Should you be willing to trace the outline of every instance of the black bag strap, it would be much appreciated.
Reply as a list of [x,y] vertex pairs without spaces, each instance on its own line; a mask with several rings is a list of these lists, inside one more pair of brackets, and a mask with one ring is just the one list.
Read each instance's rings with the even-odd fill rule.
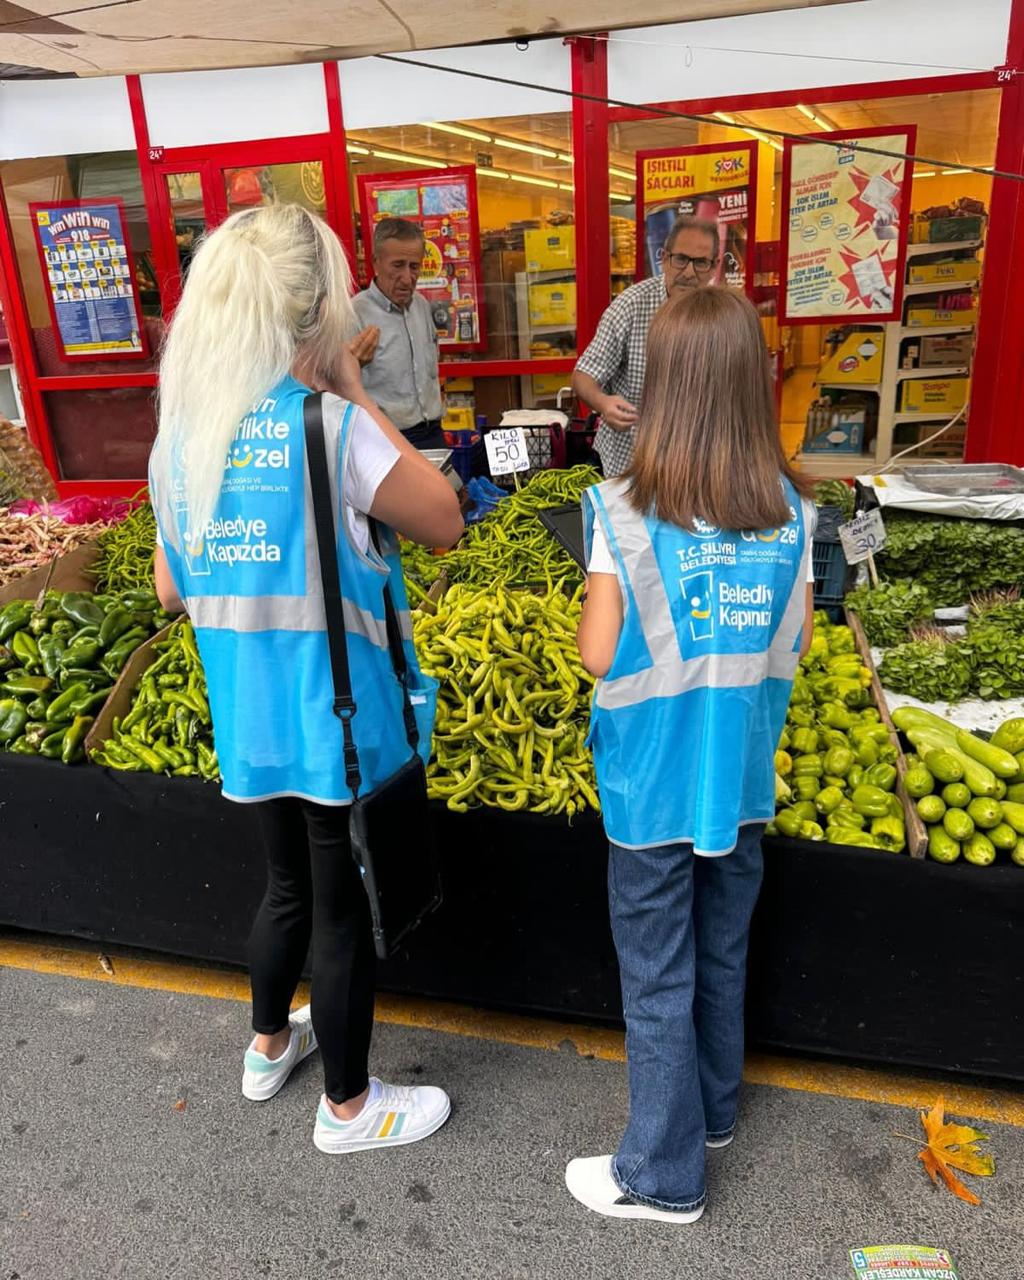
[[[324,434],[321,394],[310,394],[304,399],[303,412],[306,452],[325,608],[328,644],[334,689],[333,712],[342,722],[346,783],[356,798],[361,782],[357,750],[352,729],[352,720],[357,710],[352,690],[336,544],[336,531]],[[408,690],[408,670],[399,623],[389,583],[385,581],[384,592],[385,623],[391,660],[403,691],[403,713],[407,739],[414,754],[418,748],[419,736]],[[371,535],[379,553],[380,543],[376,522],[370,520]]]

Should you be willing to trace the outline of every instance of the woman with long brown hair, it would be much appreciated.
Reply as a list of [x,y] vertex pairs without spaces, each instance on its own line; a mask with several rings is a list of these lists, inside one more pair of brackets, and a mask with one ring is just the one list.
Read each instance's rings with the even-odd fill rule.
[[774,810],[774,756],[799,658],[810,643],[812,506],[786,460],[779,440],[768,359],[756,312],[742,294],[706,287],[669,299],[652,322],[634,457],[626,475],[590,489],[584,504],[588,551],[588,586],[578,638],[583,663],[599,678],[593,700],[591,739],[610,851],[609,892],[613,931],[620,965],[629,1062],[630,1120],[616,1155],[572,1160],[565,1175],[569,1190],[586,1206],[608,1216],[692,1223],[705,1207],[705,1150],[732,1142],[743,1057],[743,1004],[749,924],[761,882],[761,835]]

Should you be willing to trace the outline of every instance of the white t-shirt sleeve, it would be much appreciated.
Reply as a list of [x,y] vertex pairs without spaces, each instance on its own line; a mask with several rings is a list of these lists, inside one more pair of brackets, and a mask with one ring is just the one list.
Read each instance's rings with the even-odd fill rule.
[[345,500],[359,515],[369,514],[379,486],[394,467],[400,456],[399,450],[385,435],[374,419],[364,409],[356,407],[350,428],[350,438],[343,487]]
[[616,564],[610,548],[599,521],[595,519],[593,526],[591,550],[587,565],[588,573],[597,573],[616,574]]

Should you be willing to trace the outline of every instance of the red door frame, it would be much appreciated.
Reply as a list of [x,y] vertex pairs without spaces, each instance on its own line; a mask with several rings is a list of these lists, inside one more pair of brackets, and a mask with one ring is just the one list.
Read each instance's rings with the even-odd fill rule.
[[[967,454],[973,459],[991,457],[1024,462],[1024,433],[1018,436],[1008,415],[999,416],[999,404],[1019,404],[1024,391],[1024,289],[1014,285],[1024,274],[1024,192],[1017,183],[995,181],[985,257],[1006,266],[997,278],[989,274],[982,293]],[[322,159],[329,218],[355,262],[355,238],[338,65],[323,64],[329,132],[305,137],[165,150],[150,144],[140,77],[126,77],[146,205],[166,315],[172,310],[178,265],[161,188],[161,172],[196,168],[198,163],[237,165]],[[1013,0],[1006,67],[984,72],[694,100],[655,106],[700,115],[795,105],[809,99],[821,104],[998,87],[1003,89],[996,166],[1020,173],[1024,167],[1024,94],[1018,69],[1024,67],[1024,0]],[[612,107],[578,98],[572,110],[577,252],[578,350],[584,350],[609,298],[608,125],[614,122],[659,119],[657,109]],[[156,385],[156,373],[39,377],[6,205],[0,191],[0,293],[10,334],[30,435],[54,475],[59,473],[44,400],[45,392]],[[607,95],[607,43],[598,37],[569,39],[573,90],[599,98]],[[570,373],[575,361],[566,357],[556,360],[451,361],[442,363],[442,376],[501,377],[535,373]],[[105,481],[57,482],[62,494],[125,492],[133,482]]]

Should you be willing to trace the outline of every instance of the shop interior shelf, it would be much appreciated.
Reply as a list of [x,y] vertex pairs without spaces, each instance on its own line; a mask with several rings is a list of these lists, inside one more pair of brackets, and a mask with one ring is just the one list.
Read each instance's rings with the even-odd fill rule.
[[881,383],[869,384],[862,384],[845,381],[830,382],[825,380],[816,381],[815,385],[824,388],[832,388],[855,392],[860,392],[878,394],[881,392]]
[[975,281],[954,281],[915,283],[906,285],[904,291],[904,297],[910,297],[938,293],[960,292],[975,289],[979,282]]
[[948,422],[955,414],[955,410],[945,409],[933,412],[923,411],[901,411],[896,413],[893,420],[896,425],[908,423],[929,423]]
[[576,327],[575,322],[567,324],[546,325],[538,326],[531,326],[528,333],[531,337],[539,335],[574,332]]
[[980,238],[971,240],[943,242],[912,243],[907,246],[907,257],[915,257],[938,253],[946,253],[956,250],[965,250],[981,247],[984,241]]
[[967,375],[970,371],[968,366],[963,365],[959,366],[940,366],[928,368],[901,369],[897,371],[897,379],[902,380],[916,378],[944,378]]
[[929,326],[925,328],[921,326],[902,326],[900,332],[901,338],[912,336],[917,337],[922,335],[929,336],[945,336],[972,332],[976,325],[969,323],[959,325],[953,324],[946,326]]
[[797,461],[802,471],[815,477],[832,478],[846,478],[860,473],[865,469],[875,465],[875,454],[827,453],[809,453],[801,451],[797,456]]

